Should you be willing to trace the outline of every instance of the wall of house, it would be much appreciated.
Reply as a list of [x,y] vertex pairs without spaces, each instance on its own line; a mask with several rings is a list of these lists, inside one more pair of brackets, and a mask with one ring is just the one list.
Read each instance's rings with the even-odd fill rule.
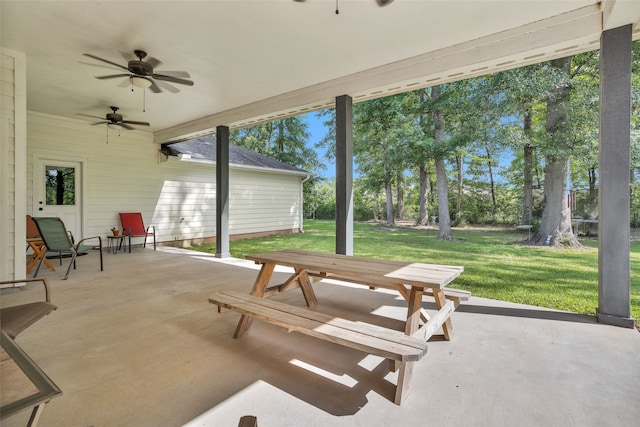
[[0,52],[0,163],[0,202],[0,280],[21,279],[25,277],[26,271],[24,256],[26,228],[25,217],[25,169],[26,147],[26,69],[25,58],[23,54],[2,48]]
[[[215,236],[215,166],[181,161],[173,157],[167,158],[159,152],[159,146],[153,142],[152,134],[144,131],[113,131],[102,125],[92,127],[89,122],[30,112],[28,118],[27,212],[37,214],[38,201],[34,201],[34,166],[38,157],[47,157],[75,159],[83,163],[84,183],[84,211],[82,229],[82,236],[107,235],[112,227],[120,227],[118,212],[141,211],[146,225],[156,225],[158,241],[184,245],[202,242]],[[300,176],[263,171],[239,169],[232,166],[230,172],[230,235],[241,235],[268,232],[285,232],[300,229]],[[131,114],[131,120],[140,120],[144,117],[140,114]]]

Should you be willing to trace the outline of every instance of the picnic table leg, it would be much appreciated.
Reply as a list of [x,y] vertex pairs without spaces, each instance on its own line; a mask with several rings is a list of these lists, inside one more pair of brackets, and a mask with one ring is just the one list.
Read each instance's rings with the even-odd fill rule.
[[[434,289],[433,295],[434,297],[436,306],[439,311],[444,307],[447,302],[445,297],[444,290],[440,289]],[[450,341],[453,337],[453,330],[451,321],[451,317],[448,317],[442,326],[443,331],[445,340]]]
[[[408,303],[410,303],[410,290],[405,287],[405,285],[398,283],[394,283],[393,285],[394,287],[407,302]],[[421,306],[420,308],[420,319],[424,322],[426,323],[430,318],[430,317],[426,311]]]
[[419,287],[412,287],[409,295],[408,304],[408,308],[407,319],[405,327],[405,334],[410,336],[417,332],[419,328],[419,321],[421,317],[422,309],[422,301],[423,289]]
[[[263,297],[275,267],[275,264],[266,263],[263,264],[254,284],[250,294],[254,296]],[[243,314],[240,319],[233,336],[234,338],[238,338],[243,335],[246,334],[252,322],[252,317]]]
[[308,274],[306,270],[301,270],[303,271],[299,271],[298,280],[305,299],[306,303],[308,307],[313,307],[317,306],[317,299],[314,292],[311,281]]
[[[412,287],[407,298],[408,306],[407,320],[405,326],[405,334],[411,336],[419,329],[419,323],[422,313],[422,301],[423,289],[418,287]],[[394,404],[401,405],[403,398],[407,396],[409,392],[414,362],[395,362],[399,368]]]
[[394,404],[401,405],[403,399],[408,395],[410,388],[410,381],[412,374],[414,362],[401,362],[398,377],[396,391],[394,399]]

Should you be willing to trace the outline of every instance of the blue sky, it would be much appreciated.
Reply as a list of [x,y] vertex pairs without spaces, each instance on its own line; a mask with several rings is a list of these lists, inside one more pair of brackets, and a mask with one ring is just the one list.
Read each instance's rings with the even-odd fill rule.
[[326,168],[320,172],[323,177],[328,178],[335,177],[335,162],[328,160],[324,157],[324,150],[316,148],[315,144],[321,140],[325,135],[327,131],[322,118],[318,118],[316,112],[312,112],[301,116],[303,121],[308,124],[308,130],[311,135],[308,142],[308,146],[316,151],[321,161],[325,164]]

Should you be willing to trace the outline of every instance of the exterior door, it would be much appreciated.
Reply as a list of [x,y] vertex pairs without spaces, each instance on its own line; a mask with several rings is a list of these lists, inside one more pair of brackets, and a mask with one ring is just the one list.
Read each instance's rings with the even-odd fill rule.
[[82,166],[81,162],[55,160],[43,158],[39,158],[35,163],[34,168],[34,217],[58,217],[62,219],[68,231],[71,231],[76,241],[82,238],[82,205],[81,200]]

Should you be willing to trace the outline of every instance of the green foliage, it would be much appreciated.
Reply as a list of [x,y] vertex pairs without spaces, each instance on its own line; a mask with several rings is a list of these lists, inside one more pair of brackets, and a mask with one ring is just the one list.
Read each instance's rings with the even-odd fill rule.
[[316,183],[306,196],[305,201],[305,214],[306,218],[315,219],[335,219],[336,200],[335,189],[335,180],[329,180]]
[[[419,167],[427,167],[430,183],[434,183],[434,159],[446,160],[449,189],[449,205],[452,218],[463,223],[519,223],[523,211],[524,171],[524,149],[532,153],[531,165],[535,204],[530,210],[534,213],[533,225],[542,215],[545,161],[560,156],[570,157],[570,182],[577,195],[579,216],[593,217],[597,214],[599,90],[599,53],[594,51],[573,56],[569,70],[562,70],[547,62],[439,86],[440,96],[436,102],[431,99],[429,88],[354,104],[354,164],[359,177],[354,183],[354,218],[361,220],[386,218],[385,189],[393,191],[391,205],[397,207],[397,180],[403,181],[405,219],[417,219],[419,208]],[[309,135],[301,118],[293,117],[232,132],[232,142],[295,165],[314,173],[325,167],[314,151],[304,147]],[[640,40],[633,44],[631,159],[632,187],[631,212],[633,226],[640,226],[640,199],[638,185],[640,164]],[[335,183],[313,178],[305,184],[305,211],[307,217],[333,218],[335,214]],[[324,120],[326,135],[315,145],[326,150],[326,160],[335,160],[335,110],[329,109],[315,113]],[[565,88],[568,102],[562,122],[549,132],[547,120],[547,99],[558,95]],[[435,144],[433,114],[434,109],[441,109],[445,116],[445,137]],[[436,216],[438,204],[433,184],[428,199],[429,216]],[[459,182],[455,157],[462,158]],[[510,164],[497,165],[509,158]]]
[[325,168],[315,151],[306,145],[307,141],[310,136],[306,124],[300,116],[296,116],[244,128],[233,130],[230,134],[230,142],[237,145],[301,168],[310,172],[315,173]]

